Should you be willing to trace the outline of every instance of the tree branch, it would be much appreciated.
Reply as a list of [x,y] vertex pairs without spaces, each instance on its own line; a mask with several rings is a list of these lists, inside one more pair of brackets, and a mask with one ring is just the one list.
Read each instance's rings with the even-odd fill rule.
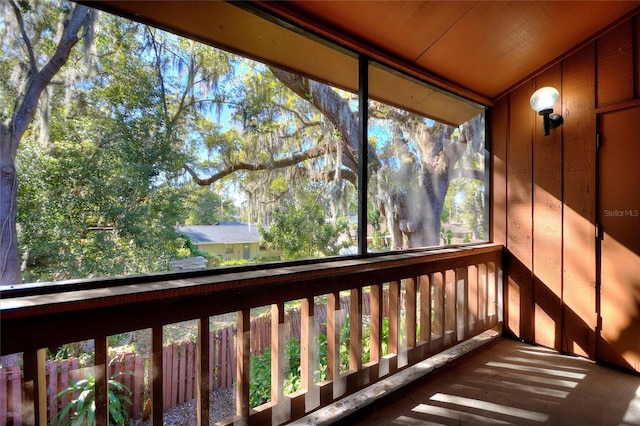
[[13,10],[20,29],[21,35],[24,42],[26,46],[29,57],[30,75],[35,75],[37,72],[37,63],[31,42],[31,41],[26,31],[23,18],[22,13],[20,9],[13,0],[10,0],[10,4]]
[[13,116],[12,129],[11,153],[15,155],[19,142],[27,128],[33,119],[40,96],[42,92],[55,75],[67,61],[71,50],[78,40],[78,32],[89,12],[89,8],[81,5],[76,5],[68,21],[65,23],[63,32],[54,54],[41,70],[34,75],[30,76],[26,88],[22,101],[16,109]]
[[239,162],[220,170],[207,178],[200,178],[194,170],[187,164],[182,166],[192,177],[197,184],[201,186],[205,186],[210,185],[235,172],[240,170],[253,171],[269,170],[282,168],[292,166],[306,160],[316,158],[336,149],[323,145],[317,145],[303,152],[295,153],[288,157],[277,160],[261,163],[255,163]]
[[483,171],[475,170],[464,168],[454,168],[450,174],[451,178],[467,178],[481,180],[485,180],[485,175]]
[[270,69],[277,79],[294,92],[310,103],[324,115],[340,133],[347,149],[343,150],[342,160],[344,165],[355,171],[357,170],[357,162],[353,154],[358,151],[358,136],[356,119],[353,113],[350,109],[347,101],[339,96],[331,87],[325,85],[308,79],[299,75],[271,67]]

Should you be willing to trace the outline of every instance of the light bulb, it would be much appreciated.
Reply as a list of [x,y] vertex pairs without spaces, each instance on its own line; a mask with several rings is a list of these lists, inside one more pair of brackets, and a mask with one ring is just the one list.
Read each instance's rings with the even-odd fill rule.
[[530,99],[530,105],[534,111],[539,112],[548,110],[552,110],[554,106],[559,99],[560,95],[557,89],[547,86],[548,87],[543,87],[535,91],[532,95]]

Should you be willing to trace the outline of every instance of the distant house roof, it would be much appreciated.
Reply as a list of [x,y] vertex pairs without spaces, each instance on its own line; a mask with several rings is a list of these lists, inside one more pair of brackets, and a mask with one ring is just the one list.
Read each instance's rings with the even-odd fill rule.
[[226,244],[259,242],[259,238],[258,225],[238,222],[220,222],[219,224],[213,225],[206,225],[186,226],[178,227],[177,231],[185,234],[191,238],[194,244]]

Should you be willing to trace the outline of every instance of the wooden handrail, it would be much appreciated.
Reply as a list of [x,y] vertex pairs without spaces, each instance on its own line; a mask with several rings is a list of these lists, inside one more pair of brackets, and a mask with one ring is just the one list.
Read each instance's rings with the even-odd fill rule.
[[[261,268],[242,268],[186,274],[164,274],[148,277],[119,278],[111,288],[107,280],[75,282],[66,289],[59,284],[31,285],[28,291],[4,288],[0,290],[1,355],[24,352],[24,375],[31,380],[26,397],[30,400],[32,420],[46,419],[46,385],[43,381],[43,348],[94,338],[98,370],[96,399],[98,419],[106,420],[106,390],[107,336],[140,329],[152,329],[151,383],[154,424],[162,424],[162,331],[164,325],[186,320],[198,320],[198,419],[208,423],[208,381],[207,348],[210,316],[237,312],[237,416],[245,421],[282,423],[293,420],[442,350],[501,323],[502,247],[493,243],[423,252],[418,251],[300,264],[291,263]],[[249,408],[250,309],[272,305],[272,383],[271,402],[260,407]],[[301,315],[301,382],[304,389],[292,395],[283,394],[284,303],[302,300]],[[317,344],[317,332],[314,328],[314,296],[327,296],[327,380],[314,384],[313,344]],[[340,371],[339,355],[341,319],[340,292],[349,290],[350,353],[347,371]],[[370,355],[368,363],[363,363],[363,293],[366,289],[370,305]],[[389,337],[387,355],[382,354],[382,327],[383,285],[388,285]]]

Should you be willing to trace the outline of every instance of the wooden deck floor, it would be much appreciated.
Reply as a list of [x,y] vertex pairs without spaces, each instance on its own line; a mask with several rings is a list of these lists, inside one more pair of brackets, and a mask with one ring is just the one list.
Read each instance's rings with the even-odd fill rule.
[[407,387],[338,422],[342,425],[473,425],[483,424],[500,425],[507,424],[530,425],[640,425],[640,375],[607,368],[585,359],[563,355],[548,349],[501,338]]

